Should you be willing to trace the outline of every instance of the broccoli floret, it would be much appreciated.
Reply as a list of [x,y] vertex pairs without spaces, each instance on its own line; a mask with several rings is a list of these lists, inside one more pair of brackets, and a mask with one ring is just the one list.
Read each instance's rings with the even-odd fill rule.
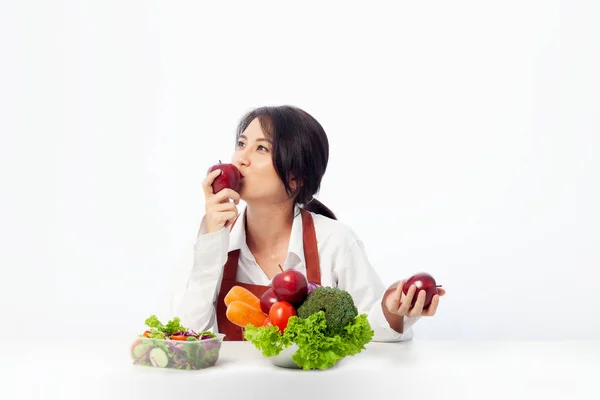
[[333,336],[342,332],[345,326],[353,321],[358,316],[358,311],[350,294],[343,290],[331,287],[319,287],[310,292],[303,304],[297,308],[297,317],[304,319],[317,312],[324,311],[326,319],[327,327],[325,334],[329,336]]

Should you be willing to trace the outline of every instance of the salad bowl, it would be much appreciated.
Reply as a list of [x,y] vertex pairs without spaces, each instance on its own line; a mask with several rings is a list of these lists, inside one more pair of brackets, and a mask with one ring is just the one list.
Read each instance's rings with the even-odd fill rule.
[[299,348],[297,344],[293,343],[288,347],[285,348],[278,354],[267,358],[276,366],[284,368],[299,369],[301,368],[297,363],[293,361],[292,357]]
[[177,317],[172,320],[166,325],[162,325],[154,315],[147,319],[146,323],[150,329],[137,337],[130,346],[130,355],[134,365],[146,366],[160,368],[169,368],[183,370],[198,370],[214,366],[218,361],[222,344],[225,334],[215,333],[208,331],[198,333],[190,329],[181,326]]

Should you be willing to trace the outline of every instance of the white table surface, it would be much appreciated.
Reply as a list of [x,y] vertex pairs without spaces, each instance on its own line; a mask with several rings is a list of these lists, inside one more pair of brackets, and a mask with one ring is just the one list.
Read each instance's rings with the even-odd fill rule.
[[0,391],[6,399],[159,399],[195,400],[224,398],[261,399],[274,394],[278,400],[316,398],[365,399],[367,395],[378,398],[442,400],[447,399],[600,399],[600,342],[587,342],[427,341],[415,339],[407,342],[393,343],[369,343],[366,351],[343,360],[334,368],[324,371],[303,371],[276,367],[248,342],[224,342],[217,365],[204,370],[184,371],[131,365],[129,354],[130,342],[89,344],[64,342],[45,345],[5,341],[1,344]]

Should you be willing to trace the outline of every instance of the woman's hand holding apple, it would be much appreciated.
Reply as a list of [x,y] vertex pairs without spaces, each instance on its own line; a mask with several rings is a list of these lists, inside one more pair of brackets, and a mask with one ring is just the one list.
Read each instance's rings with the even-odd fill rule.
[[240,196],[237,192],[230,188],[224,188],[220,190],[215,194],[213,190],[213,181],[221,174],[221,170],[217,169],[210,172],[203,181],[202,184],[205,196],[205,208],[207,231],[209,233],[218,231],[225,227],[228,227],[237,216],[238,212],[236,205],[239,204]]
[[[435,284],[435,280],[428,274],[417,274],[406,280],[402,280],[398,282],[395,290],[385,298],[385,305],[390,313],[396,315],[409,317],[434,316],[438,308],[440,297],[445,295],[446,291],[438,285]],[[420,289],[417,294],[417,285]]]

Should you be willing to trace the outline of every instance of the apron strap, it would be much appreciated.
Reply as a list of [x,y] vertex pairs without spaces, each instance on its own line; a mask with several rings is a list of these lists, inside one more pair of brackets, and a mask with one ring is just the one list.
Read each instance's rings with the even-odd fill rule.
[[[228,253],[228,258],[223,271],[223,280],[230,280],[235,281],[237,277],[237,273],[238,265],[240,250],[238,249]],[[233,221],[230,227],[230,233],[233,228],[236,222],[239,217],[239,214]]]
[[239,259],[240,249],[234,250],[228,253],[228,258],[223,271],[223,280],[230,280],[235,281],[237,278],[237,272]]
[[301,208],[302,221],[304,254],[306,262],[307,281],[309,282],[321,285],[320,263],[319,258],[317,242],[313,219],[311,213],[305,209]]

